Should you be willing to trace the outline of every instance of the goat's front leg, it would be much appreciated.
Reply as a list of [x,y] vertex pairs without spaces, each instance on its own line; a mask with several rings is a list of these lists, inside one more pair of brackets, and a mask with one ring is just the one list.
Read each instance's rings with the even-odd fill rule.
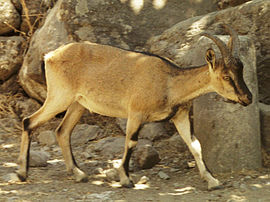
[[140,129],[141,121],[140,115],[136,116],[137,115],[132,115],[128,118],[127,125],[126,134],[125,147],[124,154],[122,160],[121,166],[118,169],[120,180],[120,184],[124,187],[130,188],[135,186],[134,185],[133,182],[130,180],[129,175],[129,163],[131,156],[132,153],[137,144],[138,140],[138,134]]
[[58,143],[61,148],[62,152],[65,162],[68,173],[74,174],[76,182],[86,182],[88,181],[88,177],[77,165],[71,149],[71,133],[76,124],[79,120],[83,113],[85,108],[81,105],[75,101],[68,109],[62,121],[56,130],[56,135]]
[[196,137],[191,135],[190,121],[189,118],[189,108],[187,109],[188,108],[181,109],[181,107],[175,116],[172,120],[174,123],[180,135],[184,141],[187,145],[194,157],[200,173],[201,177],[207,181],[208,183],[208,189],[212,189],[216,188],[220,185],[219,181],[212,176],[208,171],[203,161],[200,142],[196,139]]

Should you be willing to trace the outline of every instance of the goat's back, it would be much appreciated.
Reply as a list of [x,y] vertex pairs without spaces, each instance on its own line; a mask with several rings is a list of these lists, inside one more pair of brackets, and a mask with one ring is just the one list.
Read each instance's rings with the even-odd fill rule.
[[[48,87],[53,83],[57,80],[61,80],[63,88],[70,88],[74,95],[81,96],[85,99],[84,103],[90,102],[94,105],[110,106],[107,108],[120,110],[119,107],[126,110],[131,103],[136,102],[136,105],[142,107],[139,102],[146,103],[155,104],[166,97],[168,80],[171,69],[170,65],[159,58],[141,53],[129,51],[105,45],[101,45],[93,43],[86,42],[84,43],[72,43],[61,47],[50,53],[45,56],[46,74]],[[105,114],[99,110],[95,110],[99,113]]]

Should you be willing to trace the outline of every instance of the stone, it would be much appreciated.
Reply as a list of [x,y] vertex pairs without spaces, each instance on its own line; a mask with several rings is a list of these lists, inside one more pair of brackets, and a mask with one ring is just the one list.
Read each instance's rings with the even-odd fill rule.
[[0,1],[0,35],[2,35],[13,31],[13,28],[18,28],[20,23],[20,16],[13,4],[10,0],[4,0]]
[[126,129],[127,119],[120,118],[116,118],[116,123],[125,134],[126,134]]
[[113,168],[113,169],[106,170],[104,173],[105,173],[107,180],[112,181],[120,181],[119,175],[117,169]]
[[18,75],[14,74],[12,76],[1,85],[0,86],[0,93],[2,94],[9,93],[13,95],[18,93],[19,92],[21,88],[17,81],[17,76]]
[[102,155],[112,157],[119,155],[122,155],[124,151],[125,139],[125,137],[108,137],[103,139],[102,139],[95,143],[94,148],[95,151],[100,153]]
[[47,162],[49,159],[49,153],[48,153],[44,151],[30,151],[30,157],[29,161],[30,167],[45,167],[47,166]]
[[151,180],[146,176],[142,176],[138,182],[136,183],[139,184],[146,184]]
[[25,41],[22,37],[18,36],[15,36],[11,37],[0,37],[0,80],[3,81],[7,80],[9,78],[18,71],[22,63],[23,59],[23,52],[22,52]]
[[217,2],[219,9],[225,9],[231,7],[237,6],[249,1],[251,0],[218,0],[218,4]]
[[103,132],[101,128],[99,126],[93,125],[83,124],[79,124],[77,125],[76,125],[72,133],[71,137],[71,141],[72,145],[79,145],[88,143],[90,141],[95,140],[98,136],[99,134]]
[[166,140],[170,146],[172,148],[173,148],[174,151],[181,153],[188,150],[188,148],[186,144],[182,139],[180,135],[177,133],[176,133],[172,136],[167,140]]
[[38,139],[39,143],[49,146],[57,144],[57,141],[55,136],[55,132],[50,130],[48,130],[40,132],[39,136],[38,134]]
[[16,112],[20,117],[22,119],[26,117],[31,115],[38,110],[41,106],[36,100],[30,98],[28,99],[21,98],[23,99],[18,99],[15,106]]
[[[88,41],[120,47],[126,49],[143,49],[145,42],[151,37],[160,33],[164,30],[170,27],[181,20],[185,19],[194,15],[200,15],[217,9],[216,5],[213,4],[211,0],[206,0],[194,3],[189,1],[185,1],[171,0],[162,5],[155,3],[147,3],[140,9],[135,11],[133,6],[126,1],[113,0],[109,1],[97,1],[59,0],[49,12],[42,27],[33,34],[30,45],[25,57],[19,76],[20,83],[29,96],[43,102],[46,97],[46,84],[43,77],[42,66],[43,56],[50,51],[54,50],[64,44],[74,41]],[[184,12],[184,8],[188,8],[188,12]]]
[[158,153],[155,148],[150,145],[146,144],[146,145],[138,147],[136,153],[135,151],[135,156],[136,162],[139,168],[144,169],[149,169],[155,166],[160,160],[159,154]]
[[149,124],[145,124],[141,130],[140,129],[139,136],[140,138],[147,139],[153,141],[154,141],[167,137],[167,132],[164,127],[164,124],[162,123],[147,123]]
[[260,109],[261,131],[262,145],[265,150],[269,152],[270,152],[270,124],[269,126],[270,120],[270,105],[265,105],[267,104],[260,103],[259,106]]
[[[3,138],[9,138],[10,133],[12,134],[13,132],[13,134],[18,132],[18,129],[20,126],[21,125],[18,119],[9,117],[5,118],[1,118],[0,121],[0,126],[1,124],[0,131],[0,137]],[[16,125],[16,129],[15,127]]]
[[158,174],[158,175],[161,179],[168,180],[170,179],[170,176],[164,172],[163,171],[159,171]]
[[[115,192],[111,191],[106,191],[104,192],[97,193],[93,193],[86,195],[86,197],[87,201],[91,201],[95,202],[102,201],[113,201],[111,200],[112,198],[115,194]],[[72,201],[74,201],[73,199]]]

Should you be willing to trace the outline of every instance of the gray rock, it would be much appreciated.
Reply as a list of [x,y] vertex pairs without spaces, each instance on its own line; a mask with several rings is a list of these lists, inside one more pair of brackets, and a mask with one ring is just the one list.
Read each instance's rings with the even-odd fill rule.
[[44,144],[49,146],[54,145],[57,143],[55,135],[55,132],[50,130],[46,130],[48,131],[44,131],[40,132],[39,136],[38,134],[38,139],[39,143]]
[[71,137],[71,141],[72,145],[79,145],[84,144],[90,141],[95,140],[98,136],[98,135],[102,133],[103,131],[99,126],[93,125],[83,124],[79,124],[77,125],[76,125],[72,133]]
[[106,191],[104,192],[98,193],[94,193],[86,195],[86,199],[93,202],[98,202],[102,201],[106,202],[113,201],[111,200],[113,196],[116,193],[112,191]]
[[13,4],[10,0],[3,0],[5,1],[0,1],[0,35],[2,35],[10,32],[14,30],[13,29],[12,27],[17,28],[19,27],[20,21],[20,16]]
[[22,119],[32,114],[38,110],[41,106],[36,100],[29,98],[31,99],[25,99],[19,100],[17,101],[15,106],[17,114],[19,114],[20,118],[22,118]]
[[143,146],[148,145],[153,146],[153,142],[147,139],[139,139],[137,144],[136,147],[137,149]]
[[107,156],[111,157],[115,156],[121,154],[119,155],[123,154],[125,142],[125,137],[108,137],[101,140],[99,140],[96,144],[95,142],[94,149],[95,151],[101,153],[99,154]]
[[147,169],[151,168],[157,164],[160,160],[158,152],[151,145],[147,145],[148,144],[138,147],[137,151],[135,152],[135,156],[136,162],[138,166],[139,167],[143,169]]
[[30,158],[29,163],[31,167],[45,167],[47,166],[47,162],[49,158],[49,153],[48,153],[44,151],[30,151]]
[[260,111],[261,125],[261,129],[262,145],[266,151],[270,152],[270,124],[269,126],[270,120],[270,105],[268,105],[260,103],[259,105]]
[[82,156],[87,159],[90,159],[94,157],[94,156],[96,156],[91,153],[85,151],[85,152],[82,153]]
[[0,121],[0,126],[1,124],[0,131],[0,137],[3,137],[8,138],[10,132],[11,133],[15,133],[16,129],[17,130],[19,129],[14,127],[16,126],[19,127],[21,125],[18,119],[14,118],[1,118]]
[[147,123],[149,124],[145,124],[141,130],[140,129],[139,136],[140,138],[147,139],[153,141],[166,137],[167,137],[167,132],[164,127],[164,124],[162,123]]
[[182,139],[178,133],[176,133],[167,140],[169,145],[170,145],[171,148],[174,148],[172,149],[178,152],[182,152],[181,153],[187,150],[188,150],[188,148],[186,144]]
[[116,122],[117,124],[121,129],[124,133],[126,133],[126,129],[127,119],[120,118],[116,118]]
[[251,1],[249,0],[217,0],[218,4],[218,7],[221,9],[225,9],[229,7],[232,7],[240,5],[248,1]]
[[165,179],[166,180],[170,179],[170,176],[163,172],[164,171],[160,171],[159,170],[158,175],[161,179]]
[[[0,55],[0,80],[4,81],[8,79],[11,76],[18,71],[22,63],[23,59],[23,51],[22,53],[23,47],[23,43],[25,43],[24,39],[22,37],[18,36],[15,36],[11,37],[0,37],[0,50],[1,48]],[[1,25],[1,19],[0,21],[0,27]]]
[[120,181],[119,175],[117,169],[113,168],[113,169],[106,170],[104,173],[105,173],[107,180],[112,181]]

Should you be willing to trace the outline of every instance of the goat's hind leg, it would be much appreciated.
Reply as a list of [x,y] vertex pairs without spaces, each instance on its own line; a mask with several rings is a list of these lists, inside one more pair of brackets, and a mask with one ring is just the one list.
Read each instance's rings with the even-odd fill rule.
[[60,101],[64,99],[54,99],[52,100],[47,98],[47,99],[42,107],[36,112],[23,120],[23,129],[22,133],[21,140],[20,152],[18,160],[18,165],[19,167],[17,171],[16,170],[17,175],[21,181],[25,181],[27,177],[27,175],[29,164],[29,155],[31,139],[31,132],[33,129],[49,120],[59,113],[65,111],[70,103]]
[[138,138],[138,134],[140,129],[141,121],[141,116],[139,115],[131,114],[133,115],[129,117],[127,123],[126,136],[125,145],[125,149],[124,154],[122,159],[122,163],[118,170],[120,179],[120,184],[124,187],[130,188],[135,186],[134,185],[133,182],[130,180],[129,175],[129,163],[131,156],[132,153],[137,144]]
[[183,109],[179,109],[179,110],[173,119],[172,119],[180,135],[189,148],[194,157],[200,173],[201,177],[207,181],[208,183],[208,189],[212,189],[219,188],[220,184],[218,180],[213,177],[208,171],[204,163],[202,158],[201,147],[200,143],[196,138],[196,137],[191,135],[190,121],[189,118],[189,107]]
[[85,108],[81,105],[75,101],[68,109],[64,117],[64,118],[56,130],[56,135],[58,143],[61,148],[63,156],[65,160],[66,167],[68,172],[74,174],[76,182],[85,182],[89,181],[87,176],[83,171],[79,169],[74,158],[71,147],[71,133],[76,124],[79,120],[83,113]]

